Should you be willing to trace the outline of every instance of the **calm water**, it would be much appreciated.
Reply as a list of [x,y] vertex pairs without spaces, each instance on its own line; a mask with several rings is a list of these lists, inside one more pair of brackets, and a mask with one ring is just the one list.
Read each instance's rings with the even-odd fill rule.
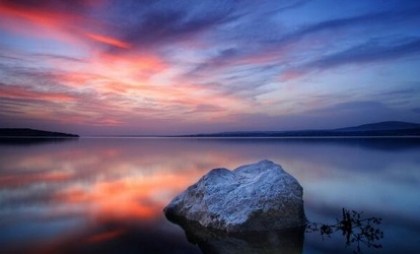
[[[99,252],[104,253],[201,253],[200,248],[189,242],[182,228],[167,221],[163,216],[162,209],[174,196],[196,181],[210,169],[218,167],[233,169],[241,165],[268,159],[280,164],[301,183],[304,189],[305,211],[309,222],[334,223],[341,215],[342,206],[362,213],[366,217],[382,217],[381,229],[385,237],[378,242],[384,246],[378,250],[361,246],[363,253],[420,253],[420,139],[164,139],[82,138],[77,140],[12,144],[0,144],[0,252],[47,253]],[[303,239],[294,242],[295,246],[287,246],[283,249],[289,253],[291,248],[297,253],[352,253],[354,246],[345,247],[345,240],[340,233],[325,237],[316,232],[306,232]],[[257,252],[255,245],[244,240],[241,248],[254,248],[251,252]]]

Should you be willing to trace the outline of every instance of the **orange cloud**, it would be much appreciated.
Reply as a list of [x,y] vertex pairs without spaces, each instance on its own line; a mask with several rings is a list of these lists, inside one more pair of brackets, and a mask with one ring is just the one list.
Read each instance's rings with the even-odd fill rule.
[[47,11],[37,8],[23,8],[18,5],[7,3],[2,3],[0,6],[0,14],[10,17],[16,18],[27,21],[31,23],[48,27],[53,27],[57,28],[64,24],[74,24],[74,22],[81,22],[82,18],[79,16],[61,12],[55,12]]
[[119,77],[124,77],[124,75],[129,75],[129,77],[136,77],[136,75],[142,72],[149,71],[153,73],[151,74],[156,74],[164,70],[169,67],[159,56],[152,54],[142,54],[120,55],[116,55],[104,53],[100,53],[95,58],[91,60],[91,63],[95,69],[92,71],[96,71],[100,73],[105,73],[109,76]]
[[18,4],[2,3],[0,6],[0,24],[3,28],[16,33],[29,35],[35,37],[44,37],[58,39],[67,43],[78,45],[80,43],[75,36],[80,34],[78,24],[89,23],[93,23],[88,21],[82,16],[71,13],[56,11],[58,10],[49,11],[34,7],[23,7]]
[[121,48],[127,49],[131,48],[131,46],[130,44],[117,39],[101,35],[93,33],[86,33],[86,35],[87,37],[96,41],[110,45]]

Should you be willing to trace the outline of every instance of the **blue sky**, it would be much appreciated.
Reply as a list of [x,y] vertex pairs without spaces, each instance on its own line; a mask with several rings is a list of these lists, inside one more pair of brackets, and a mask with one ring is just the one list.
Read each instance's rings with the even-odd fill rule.
[[127,1],[93,0],[64,1],[2,0],[0,4],[0,119],[0,127],[26,127],[78,133],[83,135],[98,134],[177,134],[245,130],[278,130],[332,128],[389,120],[420,122],[420,1],[337,1],[315,0],[267,1]]

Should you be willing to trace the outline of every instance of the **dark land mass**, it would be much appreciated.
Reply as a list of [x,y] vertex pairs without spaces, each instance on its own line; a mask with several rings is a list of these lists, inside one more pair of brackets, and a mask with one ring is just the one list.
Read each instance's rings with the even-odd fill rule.
[[358,126],[335,129],[323,130],[307,130],[285,131],[249,131],[227,132],[204,134],[181,135],[176,137],[395,137],[420,136],[420,124],[414,123],[391,121],[383,122],[362,125]]
[[65,133],[55,132],[45,131],[26,128],[0,128],[0,138],[40,138],[44,137],[49,138],[75,138],[79,137],[78,135]]
[[20,128],[22,129],[14,128],[0,128],[0,145],[34,145],[49,143],[55,143],[77,139],[79,137],[78,135],[56,132],[44,131],[40,130],[28,129]]

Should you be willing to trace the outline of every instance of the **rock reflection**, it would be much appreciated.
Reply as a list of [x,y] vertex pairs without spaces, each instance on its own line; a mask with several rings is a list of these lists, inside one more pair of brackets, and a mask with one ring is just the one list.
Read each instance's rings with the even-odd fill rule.
[[187,222],[179,223],[184,230],[188,241],[193,244],[197,244],[201,251],[205,254],[213,254],[222,253],[226,254],[253,253],[302,253],[303,249],[305,227],[278,231],[255,232],[241,233],[228,233],[220,231],[212,230],[207,229],[193,222]]
[[330,239],[333,234],[340,233],[344,238],[346,248],[354,253],[363,254],[363,247],[377,249],[382,248],[382,245],[377,242],[385,236],[379,227],[383,219],[375,217],[363,218],[362,213],[342,208],[342,219],[336,219],[336,224],[326,224],[309,222],[306,227],[297,228],[278,231],[253,232],[245,233],[228,233],[216,230],[208,229],[195,222],[174,220],[171,218],[167,218],[180,226],[184,229],[187,238],[190,243],[198,245],[201,251],[206,254],[211,253],[217,254],[222,253],[230,254],[243,253],[303,253],[304,234],[318,232],[324,240]]

